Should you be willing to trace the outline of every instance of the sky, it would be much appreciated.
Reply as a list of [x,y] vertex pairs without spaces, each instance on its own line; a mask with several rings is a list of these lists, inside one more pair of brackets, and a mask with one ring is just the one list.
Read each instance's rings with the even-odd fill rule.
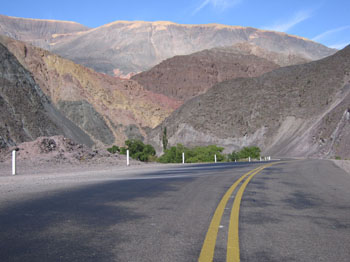
[[55,1],[41,0],[35,1],[21,0],[12,0],[1,3],[0,14],[17,17],[74,21],[93,28],[118,20],[139,21],[170,21],[182,24],[203,24],[214,23],[252,27],[261,29],[274,30],[307,38],[339,50],[350,43],[350,0],[228,0],[176,0],[172,1],[160,0],[102,0],[94,1],[86,0],[82,1],[66,0]]

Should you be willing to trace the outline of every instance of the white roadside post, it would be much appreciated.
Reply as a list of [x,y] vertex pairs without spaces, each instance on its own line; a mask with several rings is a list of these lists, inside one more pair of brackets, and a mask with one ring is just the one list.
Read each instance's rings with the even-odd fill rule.
[[260,157],[260,163],[262,160],[261,155]]
[[216,164],[217,162],[217,157],[215,153],[214,158]]
[[251,162],[251,157],[249,155],[249,162]]
[[16,152],[14,149],[12,152],[12,175],[16,175]]
[[183,151],[182,156],[182,164],[186,163],[185,162],[185,153]]
[[129,150],[127,150],[126,154],[127,152],[127,166],[131,165],[130,164],[129,159]]

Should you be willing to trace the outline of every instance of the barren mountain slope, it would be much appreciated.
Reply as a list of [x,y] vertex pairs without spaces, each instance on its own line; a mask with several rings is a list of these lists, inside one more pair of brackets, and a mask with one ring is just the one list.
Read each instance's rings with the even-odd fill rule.
[[49,20],[37,19],[32,19],[12,17],[0,15],[0,35],[5,35],[14,39],[28,42],[36,46],[48,49],[52,43],[58,42],[62,37],[68,38],[70,34],[84,31],[89,30],[89,28],[80,24],[74,22],[64,21]]
[[206,25],[182,25],[169,22],[136,22],[119,21],[102,26],[63,40],[52,46],[52,51],[76,62],[94,69],[99,72],[103,72],[112,75],[118,75],[139,72],[147,70],[166,59],[178,55],[185,55],[211,48],[229,46],[239,43],[251,43],[270,52],[282,53],[294,57],[298,57],[309,60],[316,60],[332,54],[336,51],[306,39],[277,32],[260,30],[253,28],[212,24]]
[[14,54],[22,65],[32,73],[35,80],[43,91],[52,101],[63,114],[83,129],[95,142],[107,145],[115,143],[119,144],[123,144],[126,138],[141,138],[144,134],[140,127],[154,127],[157,125],[175,109],[179,106],[179,102],[168,98],[162,95],[153,93],[144,89],[134,81],[130,80],[122,80],[103,74],[97,73],[92,70],[62,58],[42,49],[5,37],[0,37],[0,42],[7,46],[10,51]]
[[188,100],[197,95],[204,93],[216,83],[239,77],[254,77],[278,68],[278,65],[264,58],[259,57],[237,49],[231,48],[218,48],[202,51],[189,55],[172,57],[166,60],[149,70],[133,76],[132,79],[135,80],[148,90],[159,93],[184,101]]
[[42,92],[35,82],[31,75],[17,60],[8,50],[5,46],[0,43],[0,149],[15,145],[25,141],[30,141],[40,136],[44,136],[61,134],[80,142],[91,146],[92,142],[85,133],[65,117],[54,107],[46,96]]
[[160,125],[149,133],[149,140],[160,149],[161,145],[161,135],[163,128],[167,127],[170,144],[182,143],[189,146],[196,145],[217,144],[223,146],[229,151],[248,145],[260,145],[266,153],[283,156],[304,156],[315,155],[329,157],[337,155],[344,157],[350,157],[350,150],[348,146],[350,142],[349,112],[350,92],[350,45],[334,55],[324,59],[306,64],[281,68],[265,74],[259,77],[232,80],[217,84],[206,93],[190,100],[177,110]]

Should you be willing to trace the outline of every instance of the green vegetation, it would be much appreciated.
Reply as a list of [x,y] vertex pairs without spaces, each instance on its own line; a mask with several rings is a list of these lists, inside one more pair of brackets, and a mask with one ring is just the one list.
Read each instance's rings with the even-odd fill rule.
[[131,139],[133,140],[126,140],[125,142],[126,148],[122,151],[124,152],[125,150],[125,154],[127,149],[129,150],[130,157],[132,157],[134,159],[139,160],[144,162],[148,162],[149,161],[151,157],[156,155],[156,152],[152,145],[146,144],[144,144],[141,140],[137,140]]
[[165,152],[167,148],[168,142],[167,133],[167,129],[168,128],[164,127],[162,140],[163,146],[163,151]]
[[245,147],[238,152],[234,151],[230,154],[228,154],[228,160],[231,161],[237,161],[241,159],[245,159],[249,158],[256,159],[260,158],[260,154],[261,152],[260,148],[255,146],[250,146],[252,147]]
[[341,157],[339,156],[335,156],[336,161],[337,160],[341,160]]
[[106,150],[112,154],[116,154],[114,153],[120,152],[120,148],[118,146],[114,145],[110,148],[106,148],[108,149]]
[[226,160],[222,152],[224,148],[215,146],[217,145],[201,146],[190,148],[185,147],[181,144],[178,144],[176,147],[174,146],[166,150],[162,156],[157,159],[161,163],[182,163],[182,153],[185,153],[185,162],[188,163],[212,162],[214,162],[214,155],[217,155],[217,160],[218,162]]
[[217,158],[217,162],[230,161],[238,161],[242,159],[259,159],[261,151],[259,147],[253,146],[249,147],[245,147],[238,152],[234,151],[230,154],[226,155],[222,154],[224,148],[215,145],[203,146],[199,146],[192,148],[188,148],[180,144],[167,148],[168,142],[166,135],[166,128],[164,128],[162,141],[163,143],[164,154],[158,158],[156,156],[156,152],[152,145],[145,144],[140,140],[136,140],[134,139],[125,141],[125,147],[111,146],[113,147],[107,149],[110,153],[114,154],[118,152],[125,155],[127,150],[129,150],[130,156],[134,159],[146,162],[155,162],[157,161],[161,163],[182,163],[182,153],[185,153],[185,163],[195,163],[214,162],[215,154]]
[[131,158],[145,162],[151,161],[155,161],[156,159],[155,154],[156,156],[156,152],[152,145],[146,144],[144,144],[141,140],[137,140],[131,139],[133,140],[126,140],[125,143],[125,147],[120,147],[120,148],[116,146],[115,145],[110,148],[106,149],[111,153],[114,154],[118,152],[125,155],[128,149]]

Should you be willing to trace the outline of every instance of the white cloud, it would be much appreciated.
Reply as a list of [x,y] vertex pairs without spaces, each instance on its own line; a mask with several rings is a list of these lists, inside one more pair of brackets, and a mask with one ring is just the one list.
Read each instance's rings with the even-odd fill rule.
[[339,32],[350,29],[350,26],[342,26],[344,27],[340,27],[326,31],[316,36],[311,40],[315,41],[318,41],[327,39],[332,35]]
[[283,21],[279,21],[270,26],[265,27],[264,29],[271,30],[275,31],[286,32],[296,25],[306,20],[311,17],[311,13],[312,12],[303,10],[296,13],[293,17],[288,19],[288,20]]
[[346,42],[348,43],[344,43],[334,44],[329,46],[330,48],[341,49],[342,49],[350,44],[350,42]]
[[215,9],[221,11],[223,11],[236,5],[243,1],[241,0],[204,0],[192,13],[192,15],[195,15],[205,7],[209,5],[210,5]]

